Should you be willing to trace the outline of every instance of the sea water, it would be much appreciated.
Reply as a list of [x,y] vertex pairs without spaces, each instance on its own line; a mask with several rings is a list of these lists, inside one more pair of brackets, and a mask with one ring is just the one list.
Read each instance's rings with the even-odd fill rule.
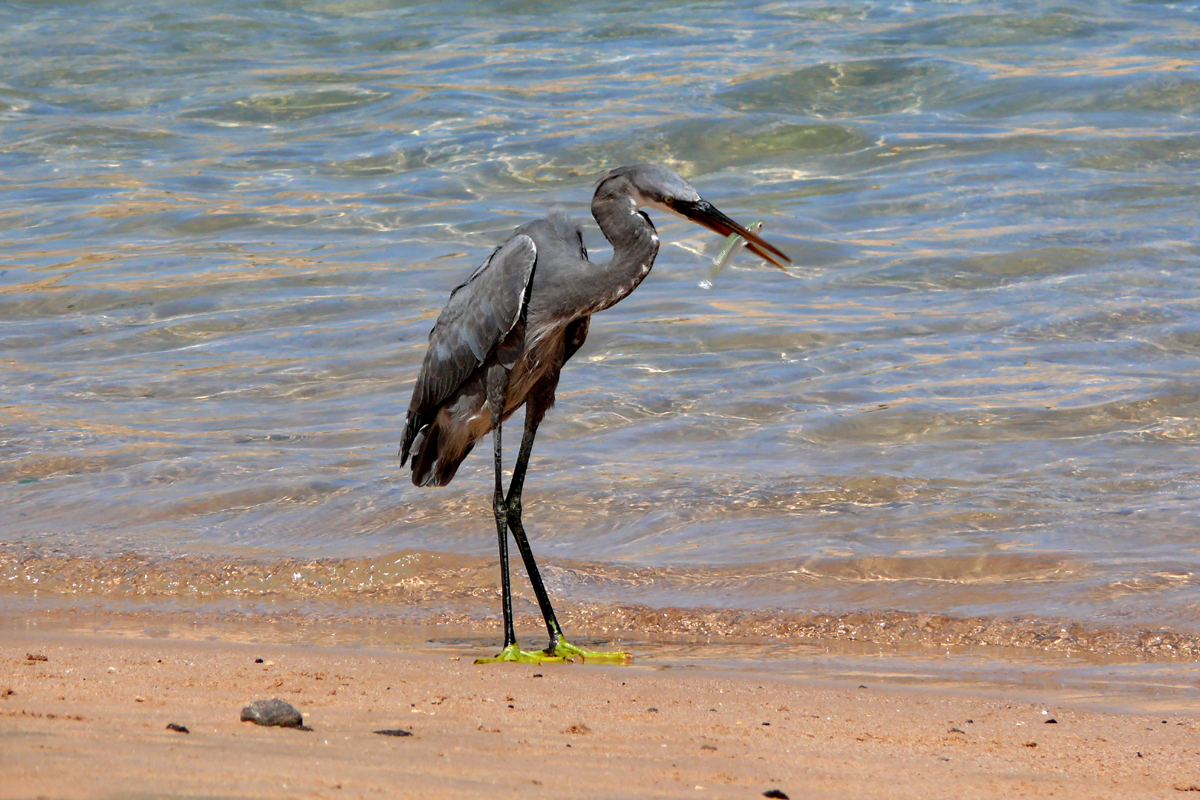
[[[1200,633],[1200,9],[1195,2],[478,3],[450,18],[442,5],[363,0],[135,2],[4,3],[0,8],[0,603],[21,609],[86,597],[159,609],[281,602],[347,616],[448,614],[488,620],[498,612],[490,449],[485,441],[446,489],[418,490],[397,463],[397,442],[428,331],[450,292],[517,225],[557,207],[583,220],[594,259],[608,252],[587,211],[596,178],[617,165],[644,159],[675,168],[723,211],[746,224],[755,219],[796,264],[785,274],[743,252],[706,292],[698,287],[724,241],[698,226],[651,212],[664,243],[652,274],[630,298],[593,319],[588,342],[564,369],[556,405],[540,430],[525,494],[526,523],[552,592],[581,624],[710,640],[785,639],[807,620],[829,637],[857,618],[863,638],[903,623],[897,638],[938,646],[949,630],[979,621],[963,645],[1009,644],[1084,649],[1106,635],[1136,656],[1150,627],[1194,641]],[[520,437],[519,415],[505,431],[510,464]]]

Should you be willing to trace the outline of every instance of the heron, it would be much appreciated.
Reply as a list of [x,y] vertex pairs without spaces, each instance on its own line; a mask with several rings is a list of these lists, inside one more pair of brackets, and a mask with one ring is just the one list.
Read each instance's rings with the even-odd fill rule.
[[[661,243],[646,208],[682,216],[725,236],[740,235],[749,250],[779,268],[792,262],[784,253],[704,200],[688,181],[663,166],[641,163],[612,169],[597,182],[590,211],[613,250],[611,259],[600,263],[589,261],[581,226],[559,211],[521,226],[454,290],[432,328],[407,413],[399,451],[401,468],[411,459],[411,479],[419,487],[446,486],[475,445],[491,431],[495,480],[492,506],[498,537],[504,636],[501,653],[478,662],[572,660],[628,663],[631,659],[627,653],[584,650],[568,642],[556,617],[522,523],[522,491],[536,433],[548,409],[553,406],[562,367],[585,343],[592,315],[613,306],[633,292],[651,271]],[[542,651],[522,651],[515,637],[507,533],[512,533],[549,634],[549,645]],[[525,407],[523,436],[508,488],[503,486],[501,425],[521,406]]]

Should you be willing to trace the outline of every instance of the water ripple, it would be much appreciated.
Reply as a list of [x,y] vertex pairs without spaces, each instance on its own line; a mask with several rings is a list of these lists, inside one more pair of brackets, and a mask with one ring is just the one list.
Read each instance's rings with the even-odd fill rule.
[[[0,7],[0,163],[0,480],[6,491],[3,544],[44,547],[104,575],[130,557],[162,559],[164,587],[205,558],[335,556],[334,575],[399,548],[476,561],[441,595],[461,614],[491,559],[488,458],[471,457],[450,489],[418,492],[395,467],[397,432],[430,326],[450,289],[518,223],[557,206],[585,219],[595,178],[618,163],[646,158],[676,167],[736,219],[760,219],[798,265],[787,275],[738,260],[706,291],[697,288],[721,242],[680,220],[657,218],[664,245],[655,271],[633,297],[596,319],[541,432],[525,507],[536,548],[549,559],[556,593],[603,605],[587,619],[643,619],[642,606],[742,609],[707,617],[685,609],[664,630],[778,631],[753,614],[817,607],[847,614],[1029,615],[1127,625],[1152,621],[1196,629],[1200,426],[1200,257],[1194,211],[1200,184],[1200,18],[1193,6],[1154,3],[741,5],[484,3],[447,24],[440,6],[330,0],[252,4],[210,0],[169,8],[147,3],[51,3]],[[587,246],[602,259],[606,243],[589,228]]]

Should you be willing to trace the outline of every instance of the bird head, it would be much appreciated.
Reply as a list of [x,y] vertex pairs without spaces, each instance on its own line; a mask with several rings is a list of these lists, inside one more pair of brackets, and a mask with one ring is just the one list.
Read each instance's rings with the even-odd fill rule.
[[782,269],[792,261],[784,253],[761,237],[730,218],[702,197],[690,183],[678,174],[660,165],[641,163],[614,169],[601,180],[597,192],[598,196],[612,182],[611,191],[625,191],[633,204],[631,211],[643,208],[655,208],[691,220],[723,236],[735,233],[746,240],[746,248],[768,262]]

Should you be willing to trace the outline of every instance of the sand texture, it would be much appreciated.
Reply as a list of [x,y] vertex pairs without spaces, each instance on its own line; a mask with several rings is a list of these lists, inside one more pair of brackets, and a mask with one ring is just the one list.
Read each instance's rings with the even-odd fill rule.
[[[764,678],[715,670],[578,665],[476,665],[468,659],[369,647],[269,646],[222,641],[124,640],[112,636],[0,633],[0,797],[9,798],[208,797],[283,798],[297,797],[756,798],[773,789],[792,798],[1064,797],[1200,797],[1200,722],[1193,715],[1151,716],[1042,705],[1031,700],[860,684]],[[252,701],[277,697],[297,706],[311,730],[260,727],[240,720],[240,710]],[[412,736],[376,734],[376,730],[409,731]]]

